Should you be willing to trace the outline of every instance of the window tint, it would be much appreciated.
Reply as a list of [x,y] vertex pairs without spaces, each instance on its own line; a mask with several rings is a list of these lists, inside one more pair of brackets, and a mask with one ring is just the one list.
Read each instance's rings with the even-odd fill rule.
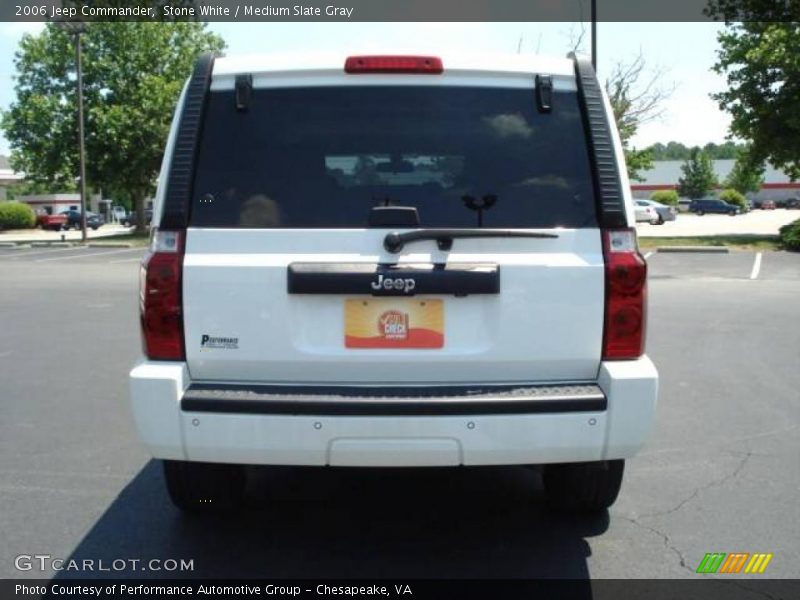
[[484,227],[583,227],[596,225],[595,206],[587,147],[576,92],[555,92],[552,113],[538,113],[533,90],[439,86],[279,88],[254,90],[248,111],[236,111],[233,92],[212,92],[208,103],[194,179],[191,225],[206,227],[286,227],[291,228],[366,227],[371,207],[393,205],[417,207],[422,227],[477,227],[481,216]]

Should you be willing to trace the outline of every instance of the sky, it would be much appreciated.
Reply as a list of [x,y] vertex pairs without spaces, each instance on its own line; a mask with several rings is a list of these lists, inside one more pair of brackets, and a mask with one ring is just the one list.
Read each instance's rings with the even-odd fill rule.
[[[580,24],[574,23],[210,23],[209,28],[221,35],[228,45],[226,54],[338,51],[350,53],[402,52],[431,54],[457,52],[462,50],[507,53],[537,53],[545,55],[564,56],[582,30]],[[725,79],[710,70],[716,58],[717,33],[723,26],[716,23],[599,23],[598,28],[598,74],[601,80],[609,75],[615,64],[630,61],[642,52],[649,70],[662,70],[661,85],[674,91],[664,105],[664,113],[660,119],[643,125],[633,141],[635,147],[645,147],[657,142],[679,141],[689,146],[723,142],[728,132],[729,118],[708,95],[725,89]],[[0,23],[0,108],[5,109],[13,102],[13,55],[23,34],[40,31],[43,25],[36,23]],[[0,154],[8,154],[8,142],[0,133]],[[584,50],[589,53],[588,23],[585,27]]]

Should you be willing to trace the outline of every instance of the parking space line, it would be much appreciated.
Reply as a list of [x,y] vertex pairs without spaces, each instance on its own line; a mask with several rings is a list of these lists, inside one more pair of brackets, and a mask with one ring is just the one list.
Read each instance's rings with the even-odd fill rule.
[[652,251],[650,251],[645,254],[643,258],[646,260],[655,253]]
[[83,250],[88,248],[84,246],[74,246],[72,247],[62,248],[46,249],[38,250],[40,251],[22,252],[15,253],[12,255],[1,255],[4,256],[9,256],[10,258],[14,258],[47,254],[69,251],[74,250]]
[[122,253],[127,252],[139,251],[139,249],[125,248],[127,249],[116,250],[108,252],[103,251],[99,252],[94,252],[80,256],[63,256],[52,258],[39,259],[34,262],[38,263],[43,262],[49,262],[61,260],[68,260],[72,258],[81,258],[95,256],[105,256],[109,255]]
[[759,274],[762,260],[762,252],[758,252],[755,257],[753,266],[751,271],[750,278],[752,280],[756,280]]
[[141,257],[135,257],[137,258],[133,258],[117,260],[109,261],[109,264],[117,264],[133,262],[137,262],[141,261]]

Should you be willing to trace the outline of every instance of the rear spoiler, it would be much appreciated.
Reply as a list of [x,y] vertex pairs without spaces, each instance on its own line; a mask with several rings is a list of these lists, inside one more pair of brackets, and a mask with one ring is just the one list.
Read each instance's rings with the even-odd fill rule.
[[197,150],[215,57],[213,53],[205,53],[198,58],[188,84],[178,126],[167,183],[161,220],[158,226],[162,229],[185,230],[188,225],[191,205],[192,189]]
[[601,88],[590,60],[572,52],[567,56],[574,61],[575,74],[580,106],[589,143],[588,147],[593,176],[599,225],[603,228],[623,228],[628,226],[622,189],[618,170],[625,167],[618,164],[614,147],[611,126],[604,104]]

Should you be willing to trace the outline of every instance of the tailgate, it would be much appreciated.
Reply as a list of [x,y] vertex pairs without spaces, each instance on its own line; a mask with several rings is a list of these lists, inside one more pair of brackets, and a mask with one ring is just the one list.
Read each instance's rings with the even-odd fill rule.
[[[558,230],[556,239],[458,239],[450,252],[442,252],[430,240],[407,246],[400,254],[388,254],[382,247],[385,230],[331,230],[325,231],[189,229],[184,264],[184,319],[187,362],[193,380],[312,383],[408,383],[572,381],[595,379],[599,365],[602,339],[604,280],[600,235],[597,229]],[[290,271],[304,272],[303,284],[290,290]]]

